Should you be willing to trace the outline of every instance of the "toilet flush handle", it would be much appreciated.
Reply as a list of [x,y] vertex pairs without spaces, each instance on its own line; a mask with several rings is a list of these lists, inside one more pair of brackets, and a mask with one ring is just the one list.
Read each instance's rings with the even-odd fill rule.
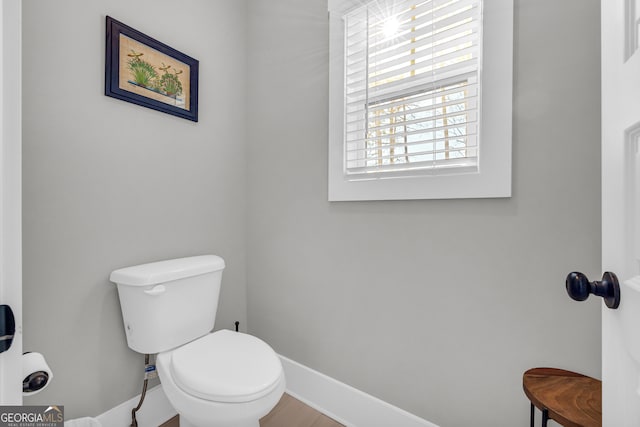
[[162,294],[166,291],[166,289],[164,285],[157,285],[152,288],[153,289],[144,290],[144,293],[148,295],[155,296]]

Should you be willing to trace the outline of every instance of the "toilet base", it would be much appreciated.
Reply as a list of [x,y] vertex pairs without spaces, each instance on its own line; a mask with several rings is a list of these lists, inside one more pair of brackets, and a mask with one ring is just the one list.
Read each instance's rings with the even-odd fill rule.
[[[259,422],[260,421],[250,421],[252,422],[248,422],[242,423],[234,422],[233,427],[260,427]],[[179,424],[180,427],[200,427],[194,424],[193,424],[183,417],[180,417]],[[215,425],[211,425],[207,427],[220,427]]]

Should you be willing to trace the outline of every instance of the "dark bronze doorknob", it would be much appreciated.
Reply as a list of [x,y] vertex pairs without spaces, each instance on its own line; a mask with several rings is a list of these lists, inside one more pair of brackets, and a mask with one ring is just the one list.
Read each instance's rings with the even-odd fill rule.
[[6,305],[0,305],[0,353],[7,351],[11,346],[14,338],[15,332],[15,320],[13,312],[10,306]]
[[596,281],[590,282],[588,278],[582,273],[578,272],[571,272],[566,279],[566,288],[568,293],[571,298],[577,301],[583,301],[587,299],[590,293],[603,298],[605,303],[608,308],[614,309],[618,308],[620,301],[620,289],[618,280],[615,274],[611,272],[605,272],[602,277],[602,281]]

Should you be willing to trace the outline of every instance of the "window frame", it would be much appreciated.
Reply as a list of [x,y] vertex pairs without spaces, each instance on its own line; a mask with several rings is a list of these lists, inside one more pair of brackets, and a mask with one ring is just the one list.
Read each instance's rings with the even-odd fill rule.
[[[449,170],[432,169],[409,175],[377,174],[373,176],[347,175],[345,171],[344,146],[344,128],[345,124],[344,105],[344,26],[342,16],[348,11],[365,3],[361,0],[329,0],[330,41],[329,122],[329,176],[328,201],[435,199],[511,197],[512,94],[513,70],[513,0],[482,0],[482,51],[479,76],[480,86],[479,155],[477,170],[469,171],[462,168]],[[376,1],[393,1],[389,0],[371,0]]]

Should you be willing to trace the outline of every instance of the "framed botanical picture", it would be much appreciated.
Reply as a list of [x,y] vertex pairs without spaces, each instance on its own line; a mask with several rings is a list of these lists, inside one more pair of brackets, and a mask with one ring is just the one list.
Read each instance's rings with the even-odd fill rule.
[[198,122],[198,61],[108,16],[106,16],[106,50],[105,95],[194,121]]

